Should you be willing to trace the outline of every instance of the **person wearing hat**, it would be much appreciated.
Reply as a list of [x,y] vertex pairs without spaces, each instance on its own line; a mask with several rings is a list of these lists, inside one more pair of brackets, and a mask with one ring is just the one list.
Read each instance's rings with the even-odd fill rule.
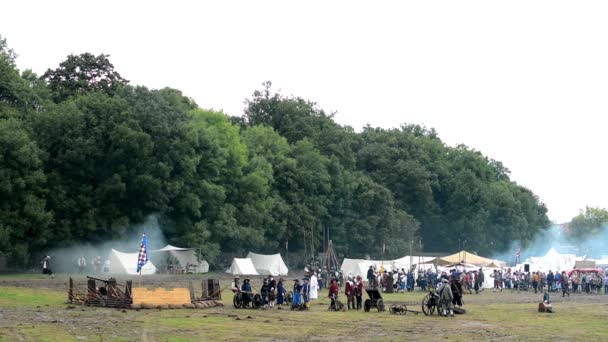
[[252,288],[250,283],[250,279],[244,279],[243,283],[241,287],[241,291],[243,294],[243,302],[245,308],[252,300]]
[[269,302],[269,294],[270,292],[268,279],[265,279],[264,278],[262,287],[260,289],[260,294],[262,298],[262,304],[264,308],[268,308]]
[[344,293],[347,298],[347,307],[349,310],[353,309],[354,311],[355,307],[355,300],[354,302],[355,296],[355,287],[352,276],[349,276],[347,281],[345,285],[345,288]]
[[236,276],[231,284],[231,289],[233,293],[241,292],[240,291],[240,285],[239,287],[240,277],[238,276]]
[[374,282],[375,278],[373,267],[373,266],[370,265],[368,271],[367,270],[367,275],[368,287],[370,287],[371,288]]
[[453,302],[454,298],[448,279],[442,278],[441,283],[438,289],[440,300],[440,314],[444,316],[451,315],[449,316],[453,317]]
[[303,279],[302,292],[303,304],[306,305],[310,300],[310,285],[308,277],[304,277]]
[[294,281],[293,296],[293,304],[294,306],[298,306],[302,304],[302,299],[301,294],[303,286],[300,284],[300,280],[299,279],[295,279]]
[[361,276],[360,275],[356,277],[355,288],[356,308],[359,311],[362,307],[362,300],[363,284],[363,280]]
[[284,303],[285,294],[286,292],[283,283],[283,278],[280,278],[277,284],[277,305],[283,305]]

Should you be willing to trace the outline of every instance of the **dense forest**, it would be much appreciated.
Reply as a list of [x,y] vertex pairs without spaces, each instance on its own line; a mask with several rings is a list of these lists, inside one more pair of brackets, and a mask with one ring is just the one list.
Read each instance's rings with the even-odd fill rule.
[[107,55],[71,55],[57,67],[40,75],[16,69],[15,54],[0,37],[0,252],[14,265],[26,265],[45,250],[87,242],[94,243],[132,234],[133,225],[144,221],[148,215],[157,215],[168,243],[200,248],[212,259],[224,252],[283,252],[287,243],[290,251],[320,253],[328,230],[337,252],[351,257],[396,257],[420,250],[453,252],[461,246],[485,254],[507,249],[513,240],[531,241],[538,232],[549,225],[545,207],[531,191],[510,180],[507,167],[462,144],[453,148],[442,142],[435,130],[409,124],[393,129],[365,127],[359,132],[338,124],[312,101],[273,92],[270,83],[266,83],[247,100],[242,116],[231,117],[223,113],[205,109],[178,90],[169,88],[155,90],[129,84],[114,68]]

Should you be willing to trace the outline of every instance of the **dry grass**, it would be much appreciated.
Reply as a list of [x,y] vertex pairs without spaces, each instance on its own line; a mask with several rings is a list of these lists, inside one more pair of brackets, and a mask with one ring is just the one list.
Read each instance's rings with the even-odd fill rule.
[[[535,311],[540,296],[529,293],[495,293],[486,291],[479,295],[465,295],[467,314],[450,318],[409,314],[400,316],[372,311],[368,313],[355,311],[327,312],[328,300],[324,298],[313,303],[309,312],[295,312],[288,309],[250,310],[235,309],[230,305],[232,297],[230,292],[224,292],[225,307],[202,310],[157,310],[125,311],[110,309],[79,307],[67,310],[63,302],[67,294],[60,291],[19,287],[0,287],[0,340],[63,341],[79,340],[94,341],[201,341],[205,340],[226,341],[306,340],[310,341],[347,340],[365,341],[416,340],[425,341],[518,340],[586,341],[608,339],[608,328],[605,323],[608,312],[608,296],[599,295],[591,296],[576,295],[565,299],[554,297],[555,314],[542,314]],[[424,293],[413,293],[384,295],[386,302],[407,303],[410,309],[417,310]]]

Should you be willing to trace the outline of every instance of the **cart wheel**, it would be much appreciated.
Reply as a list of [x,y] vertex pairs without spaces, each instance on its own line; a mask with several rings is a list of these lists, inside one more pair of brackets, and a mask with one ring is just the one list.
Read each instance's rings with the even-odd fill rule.
[[378,312],[383,312],[385,310],[385,306],[382,299],[378,299],[376,303],[376,306],[378,310]]
[[435,307],[431,301],[431,294],[427,294],[423,299],[422,302],[421,307],[424,314],[428,316],[433,314]]
[[364,303],[364,310],[365,312],[369,312],[371,308],[371,301],[370,299],[366,299]]
[[290,304],[293,303],[293,293],[292,291],[288,291],[285,296],[285,299],[286,303]]
[[233,306],[236,308],[241,308],[242,304],[242,297],[240,293],[235,293],[235,294],[233,298]]
[[252,301],[252,308],[257,309],[261,307],[262,303],[262,299],[260,294],[255,294]]

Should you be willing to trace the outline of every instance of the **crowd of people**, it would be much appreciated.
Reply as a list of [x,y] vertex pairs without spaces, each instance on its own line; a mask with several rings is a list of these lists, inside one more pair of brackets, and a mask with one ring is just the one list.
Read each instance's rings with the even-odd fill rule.
[[551,292],[561,292],[563,297],[568,296],[572,293],[578,293],[597,294],[601,293],[603,288],[604,294],[608,294],[608,273],[603,274],[598,271],[585,271],[573,270],[570,275],[566,271],[558,272],[554,272],[550,270],[547,272],[535,272],[513,271],[509,268],[502,270],[494,270],[491,276],[494,280],[494,291],[502,291],[502,289],[532,290],[536,293]]
[[482,290],[482,285],[484,281],[484,275],[482,269],[469,271],[466,271],[455,268],[449,271],[436,272],[432,269],[420,270],[416,272],[413,270],[406,271],[403,269],[386,270],[382,265],[379,269],[371,265],[367,272],[366,278],[371,287],[379,288],[384,292],[388,293],[399,292],[411,292],[417,289],[421,291],[426,291],[430,288],[436,288],[441,282],[441,278],[446,278],[457,277],[460,284],[465,292],[472,293],[473,289],[477,293]]

